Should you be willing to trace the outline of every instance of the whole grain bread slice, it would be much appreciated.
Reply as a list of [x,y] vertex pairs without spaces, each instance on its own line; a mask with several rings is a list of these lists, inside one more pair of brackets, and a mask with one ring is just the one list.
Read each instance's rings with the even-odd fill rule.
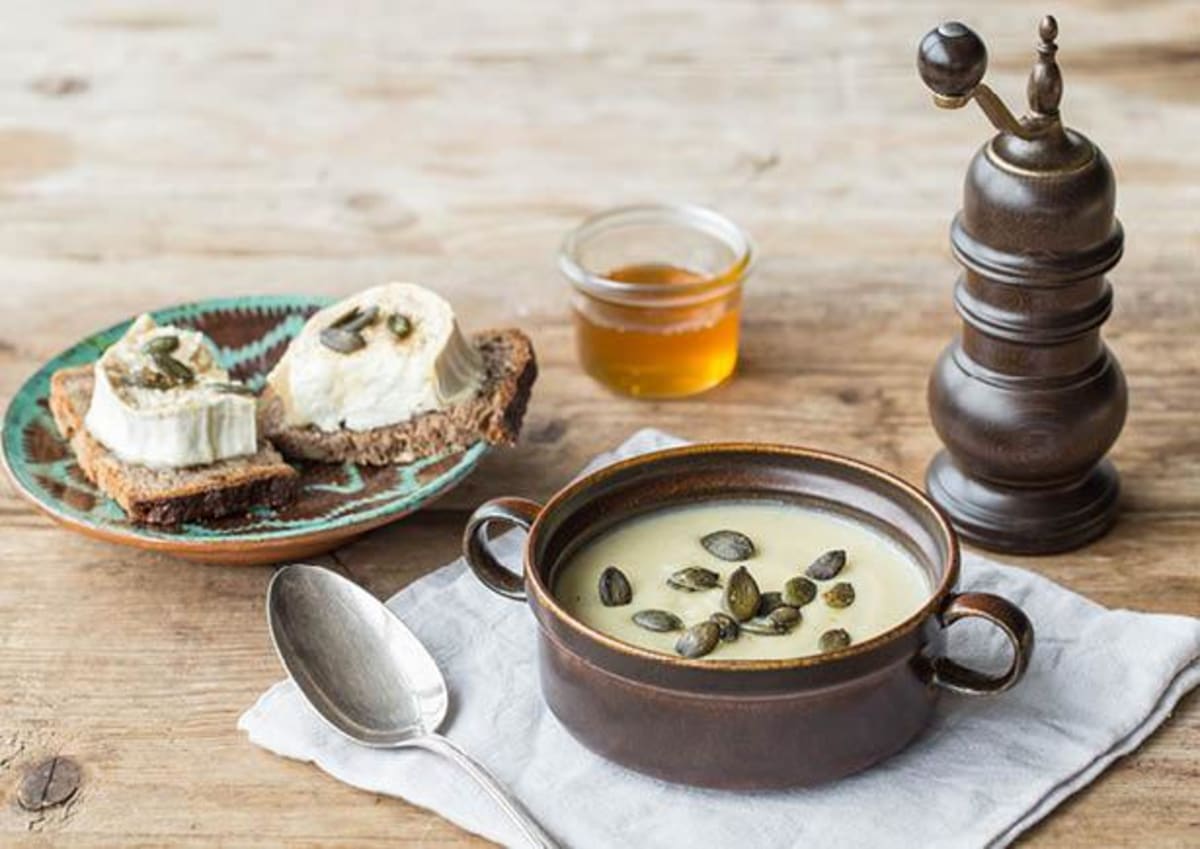
[[403,463],[449,451],[463,450],[482,439],[492,444],[510,445],[516,443],[537,371],[536,360],[531,340],[518,329],[483,331],[470,339],[481,352],[485,365],[485,376],[479,391],[471,398],[445,409],[421,414],[406,422],[360,431],[323,431],[311,425],[300,427],[285,425],[282,402],[268,387],[260,399],[260,424],[265,435],[287,456],[330,462],[350,461],[358,464],[379,466]]
[[159,525],[171,525],[247,512],[257,506],[280,507],[291,501],[299,490],[299,476],[270,444],[261,439],[257,453],[208,465],[183,468],[158,468],[126,463],[91,436],[84,424],[94,385],[93,367],[89,365],[59,370],[51,378],[50,407],[57,427],[70,444],[86,477],[117,502],[134,522]]

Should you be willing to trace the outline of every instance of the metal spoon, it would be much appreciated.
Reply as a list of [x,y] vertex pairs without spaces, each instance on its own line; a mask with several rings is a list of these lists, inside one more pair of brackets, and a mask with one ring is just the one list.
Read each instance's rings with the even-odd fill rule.
[[541,849],[558,849],[554,842],[489,772],[448,739],[436,732],[448,712],[448,691],[439,669],[423,645],[385,605],[359,586],[327,569],[295,563],[278,570],[268,586],[267,613],[273,642],[283,666],[317,713],[333,728],[360,744],[381,748],[417,747],[441,754],[458,764],[504,811],[532,845]]

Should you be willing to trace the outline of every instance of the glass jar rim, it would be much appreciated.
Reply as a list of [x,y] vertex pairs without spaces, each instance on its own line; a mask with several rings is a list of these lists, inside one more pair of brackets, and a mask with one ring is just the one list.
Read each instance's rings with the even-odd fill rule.
[[[581,291],[602,298],[621,300],[631,295],[642,298],[660,295],[673,299],[699,295],[714,295],[740,285],[749,272],[754,255],[753,244],[745,231],[727,217],[707,207],[688,203],[647,203],[610,208],[588,217],[564,237],[558,257],[558,265],[563,274]],[[621,281],[587,270],[577,258],[581,245],[587,240],[606,231],[641,223],[667,223],[701,232],[724,243],[735,256],[727,266],[695,283],[664,283],[650,284]]]

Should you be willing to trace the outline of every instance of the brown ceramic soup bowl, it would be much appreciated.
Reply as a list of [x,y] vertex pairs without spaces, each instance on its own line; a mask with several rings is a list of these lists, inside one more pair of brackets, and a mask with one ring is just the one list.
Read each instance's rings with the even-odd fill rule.
[[[517,497],[487,501],[471,517],[464,535],[465,556],[472,570],[487,587],[509,598],[527,600],[538,623],[539,670],[543,697],[560,722],[590,750],[628,767],[666,780],[707,787],[749,789],[808,785],[835,779],[868,767],[905,747],[928,723],[942,689],[969,695],[995,695],[1020,680],[1033,650],[1032,624],[1016,606],[992,594],[955,592],[960,567],[959,544],[946,518],[921,492],[897,478],[858,461],[789,446],[732,443],[688,446],[660,451],[620,462],[578,479],[542,505]],[[877,637],[828,654],[785,660],[684,659],[635,647],[586,626],[568,614],[553,595],[556,572],[582,542],[628,518],[663,507],[707,501],[757,498],[817,507],[867,524],[902,546],[926,571],[932,593],[919,611]],[[999,627],[1012,646],[1007,671],[991,676],[962,666],[945,655],[945,629],[963,617],[979,617]],[[528,530],[522,576],[503,568],[488,548],[488,528],[512,523]]]

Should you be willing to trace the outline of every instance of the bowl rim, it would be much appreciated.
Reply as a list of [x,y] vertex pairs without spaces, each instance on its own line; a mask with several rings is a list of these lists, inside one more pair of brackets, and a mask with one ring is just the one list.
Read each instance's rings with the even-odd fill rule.
[[[826,666],[851,658],[866,655],[919,628],[940,609],[958,582],[961,565],[960,543],[946,514],[922,491],[896,475],[864,462],[840,454],[779,443],[725,441],[692,444],[656,450],[613,463],[576,479],[556,492],[541,508],[529,529],[522,559],[525,582],[532,590],[529,601],[536,599],[538,606],[580,636],[626,657],[676,668],[725,672],[774,672]],[[567,612],[558,602],[530,560],[549,517],[569,498],[630,469],[674,458],[722,453],[751,453],[765,455],[781,455],[853,469],[901,491],[931,515],[946,546],[946,566],[939,581],[921,607],[902,621],[870,639],[833,652],[782,659],[744,659],[730,660],[682,658],[632,645],[588,626]]]

